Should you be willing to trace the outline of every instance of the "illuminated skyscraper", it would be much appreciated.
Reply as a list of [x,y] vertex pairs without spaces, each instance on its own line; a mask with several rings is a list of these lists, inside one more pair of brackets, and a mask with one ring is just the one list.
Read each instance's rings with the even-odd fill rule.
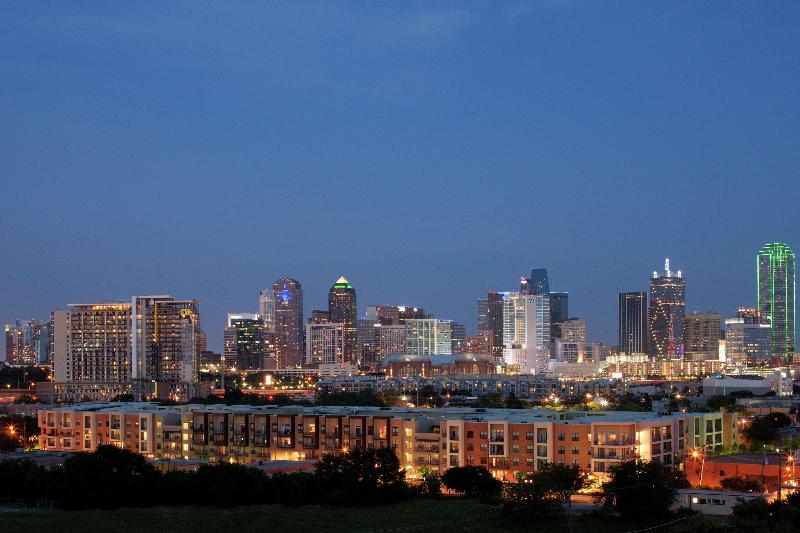
[[357,313],[356,292],[347,279],[342,276],[336,282],[329,291],[328,299],[330,318],[331,323],[338,323],[342,324],[344,337],[344,361],[350,363],[356,363],[358,358],[357,349]]
[[648,329],[647,292],[625,292],[619,294],[619,328],[618,332],[619,352],[623,354],[647,353],[648,349]]
[[649,352],[652,357],[660,359],[679,357],[683,356],[684,334],[685,299],[685,280],[681,271],[671,272],[668,258],[665,263],[665,272],[661,274],[654,272],[650,282],[650,297],[649,330],[650,339]]
[[757,305],[762,321],[771,326],[771,350],[774,355],[786,356],[795,351],[796,320],[795,297],[795,253],[784,243],[772,243],[765,245],[757,255]]
[[279,278],[273,285],[273,291],[275,303],[275,327],[278,361],[278,368],[289,368],[301,366],[304,358],[303,343],[303,293],[301,284],[296,280],[288,278]]
[[525,295],[514,292],[505,295],[503,301],[503,321],[504,325],[503,336],[504,341],[503,354],[504,361],[508,364],[516,366],[521,373],[540,373],[546,370],[550,355],[549,300],[548,295]]

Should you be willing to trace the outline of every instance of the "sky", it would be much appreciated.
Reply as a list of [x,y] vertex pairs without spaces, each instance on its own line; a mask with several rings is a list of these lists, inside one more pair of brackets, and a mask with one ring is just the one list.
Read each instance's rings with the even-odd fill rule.
[[162,294],[198,299],[210,349],[221,350],[226,312],[256,311],[258,290],[287,275],[302,282],[307,310],[327,307],[327,288],[344,274],[357,290],[360,315],[368,304],[410,304],[475,328],[476,299],[489,290],[516,289],[520,275],[535,267],[548,268],[551,288],[570,292],[570,315],[587,318],[589,339],[616,344],[618,291],[647,290],[648,278],[667,258],[687,276],[687,310],[715,310],[729,316],[755,299],[755,253],[766,242],[783,241],[798,250],[800,131],[800,2],[680,1],[664,2],[571,0],[415,2],[22,2],[0,0],[0,231],[0,323],[46,316],[70,303],[128,299],[135,294]]

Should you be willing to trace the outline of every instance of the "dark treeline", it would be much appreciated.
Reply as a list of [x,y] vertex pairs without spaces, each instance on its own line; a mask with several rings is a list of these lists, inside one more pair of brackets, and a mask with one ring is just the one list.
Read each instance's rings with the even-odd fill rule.
[[337,456],[327,455],[318,462],[314,473],[300,473],[267,475],[258,469],[238,464],[222,463],[203,465],[196,470],[161,473],[140,455],[112,446],[101,446],[94,452],[77,454],[68,458],[62,466],[47,470],[26,459],[0,461],[0,499],[27,501],[49,499],[62,509],[82,509],[187,505],[210,505],[227,506],[278,503],[289,505],[312,504],[353,505],[371,505],[400,501],[414,496],[414,490],[406,483],[405,475],[394,452],[387,448],[363,450],[357,449]]

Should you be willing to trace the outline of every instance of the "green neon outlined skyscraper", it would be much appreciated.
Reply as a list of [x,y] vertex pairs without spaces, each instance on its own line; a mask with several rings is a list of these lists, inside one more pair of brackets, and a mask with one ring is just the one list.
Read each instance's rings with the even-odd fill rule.
[[768,243],[758,252],[756,260],[757,266],[757,304],[762,322],[771,324],[771,348],[773,355],[779,355],[785,357],[795,351],[796,319],[795,296],[795,255],[788,245],[781,243]]

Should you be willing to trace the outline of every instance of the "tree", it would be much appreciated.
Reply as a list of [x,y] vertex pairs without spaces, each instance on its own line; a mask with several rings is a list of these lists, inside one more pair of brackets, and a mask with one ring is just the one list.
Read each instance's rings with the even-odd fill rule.
[[408,486],[405,480],[405,471],[401,469],[399,459],[391,448],[384,447],[376,449],[368,449],[356,448],[348,452],[336,455],[330,454],[324,455],[316,465],[316,478],[320,483],[326,502],[342,504],[367,504],[386,503],[399,500],[408,496]]
[[45,469],[28,459],[12,459],[0,461],[0,499],[25,500],[34,500],[47,498],[50,488],[50,480]]
[[769,444],[776,441],[778,434],[778,429],[791,425],[791,418],[782,413],[770,413],[770,414],[757,418],[748,426],[742,432],[748,440],[754,443],[763,444]]
[[735,477],[720,479],[720,485],[724,490],[739,492],[761,492],[761,487],[760,483],[754,480]]
[[70,509],[83,509],[94,508],[111,509],[123,506],[129,507],[152,505],[156,494],[154,490],[159,480],[159,473],[141,455],[109,445],[98,446],[94,453],[78,453],[65,460],[63,470],[56,483],[57,492],[64,507]]
[[444,405],[444,401],[437,391],[430,385],[426,385],[419,389],[419,399],[420,405],[428,407],[441,407]]
[[442,476],[442,483],[450,489],[464,494],[470,497],[489,496],[499,495],[503,484],[493,477],[486,468],[477,466],[466,466],[449,468]]
[[676,489],[689,487],[689,484],[682,472],[670,469],[660,464],[637,459],[616,464],[609,469],[610,479],[602,485],[600,500],[608,507],[619,513],[624,518],[647,521],[666,516],[676,498]]
[[419,486],[419,490],[422,495],[435,497],[441,495],[441,477],[434,472],[431,471],[426,468],[422,468],[420,471],[422,481]]
[[588,478],[578,466],[566,466],[547,463],[540,466],[536,472],[521,480],[517,483],[505,489],[503,499],[505,508],[513,513],[516,518],[528,521],[532,519],[546,518],[560,514],[567,505],[569,529],[572,530],[571,509],[571,495],[588,485]]

